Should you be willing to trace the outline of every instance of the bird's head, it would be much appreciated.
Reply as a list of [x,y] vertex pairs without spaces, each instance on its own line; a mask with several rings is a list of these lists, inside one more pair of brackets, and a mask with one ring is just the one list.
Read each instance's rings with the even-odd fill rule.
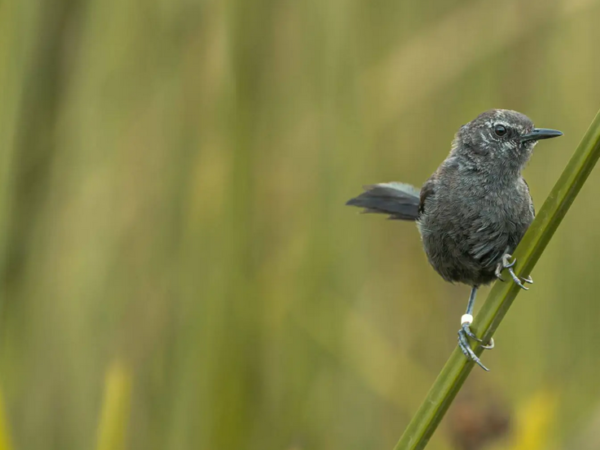
[[452,154],[462,159],[472,168],[476,170],[495,170],[495,168],[502,168],[510,172],[519,173],[531,156],[534,147],[539,140],[561,136],[562,132],[553,129],[535,128],[533,122],[526,116],[516,111],[497,109],[493,109],[480,114],[477,118],[460,128],[455,137],[452,148]]

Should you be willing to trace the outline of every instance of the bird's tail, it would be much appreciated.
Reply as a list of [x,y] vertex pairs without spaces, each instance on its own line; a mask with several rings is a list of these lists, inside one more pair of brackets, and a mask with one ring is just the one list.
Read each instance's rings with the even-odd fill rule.
[[413,221],[417,220],[419,214],[418,209],[419,209],[420,195],[418,190],[412,186],[407,184],[396,182],[391,182],[365,186],[365,192],[356,197],[349,200],[345,205],[355,206],[364,208],[363,213],[374,213],[389,214],[389,219],[396,220],[402,220]]

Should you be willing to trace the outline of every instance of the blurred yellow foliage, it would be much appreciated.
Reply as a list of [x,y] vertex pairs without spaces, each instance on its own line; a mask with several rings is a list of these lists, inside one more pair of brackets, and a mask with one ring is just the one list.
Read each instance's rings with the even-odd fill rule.
[[508,448],[512,450],[547,450],[553,447],[553,438],[555,438],[557,414],[559,406],[559,396],[555,389],[551,389],[547,387],[543,387],[536,391],[529,397],[525,399],[519,406],[516,413],[515,433],[512,445]]
[[132,382],[132,375],[130,370],[122,361],[114,361],[107,372],[105,382],[105,389],[102,407],[97,432],[97,450],[120,450],[126,448],[126,433],[129,422]]
[[0,450],[10,450],[13,448],[11,444],[11,440],[9,428],[9,424],[7,420],[6,413],[6,407],[4,401],[4,397],[2,392],[0,389]]

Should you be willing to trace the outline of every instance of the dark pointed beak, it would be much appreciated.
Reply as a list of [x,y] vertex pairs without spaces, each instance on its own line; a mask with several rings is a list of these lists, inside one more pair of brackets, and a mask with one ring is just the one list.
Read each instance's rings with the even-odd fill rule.
[[548,139],[561,136],[564,134],[560,131],[552,129],[539,128],[535,128],[529,133],[521,136],[520,141],[523,142],[535,140]]

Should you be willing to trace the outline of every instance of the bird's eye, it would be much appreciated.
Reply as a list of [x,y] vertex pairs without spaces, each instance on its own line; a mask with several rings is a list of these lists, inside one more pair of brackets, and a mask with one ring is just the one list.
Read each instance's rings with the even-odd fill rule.
[[503,136],[507,133],[507,129],[505,126],[498,124],[499,125],[495,125],[494,130],[496,135],[499,136]]

